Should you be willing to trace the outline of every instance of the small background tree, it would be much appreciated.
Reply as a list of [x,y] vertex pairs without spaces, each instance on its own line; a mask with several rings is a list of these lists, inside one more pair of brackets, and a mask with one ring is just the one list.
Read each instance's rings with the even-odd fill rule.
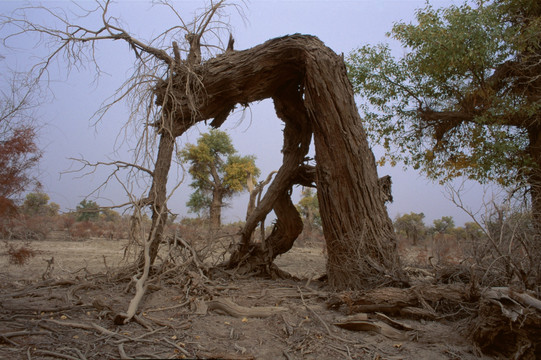
[[76,206],[77,216],[76,221],[87,221],[98,220],[100,212],[100,208],[98,204],[91,200],[87,200],[85,199],[80,202],[80,204]]
[[53,202],[49,203],[50,198],[48,194],[39,192],[35,193],[31,193],[27,194],[24,202],[21,208],[22,213],[28,216],[57,216],[60,206]]
[[301,198],[296,206],[303,219],[304,227],[302,236],[304,240],[309,240],[313,238],[316,232],[321,235],[321,216],[320,216],[318,200],[316,191],[309,187],[304,187],[301,193]]
[[411,240],[413,245],[418,245],[419,241],[423,239],[426,233],[426,227],[423,220],[425,217],[424,213],[418,213],[410,212],[409,214],[405,214],[396,218],[394,222],[394,227],[398,234],[406,235],[407,239]]
[[258,177],[261,171],[255,166],[255,156],[242,156],[238,155],[228,134],[223,131],[214,129],[204,134],[197,140],[197,145],[189,144],[179,153],[180,159],[190,164],[189,171],[194,181],[190,185],[195,190],[187,204],[192,212],[201,214],[208,211],[211,229],[218,229],[221,225],[221,211],[227,199],[247,188],[247,183],[249,176]]
[[438,262],[456,260],[461,257],[462,253],[458,245],[460,231],[455,228],[455,224],[453,218],[450,216],[443,216],[439,219],[433,220],[433,226],[428,229],[427,232],[430,236],[432,243],[432,256],[436,257]]
[[455,227],[454,221],[452,217],[450,216],[444,216],[440,219],[435,219],[433,222],[432,232],[435,233],[444,234],[446,233],[451,234]]

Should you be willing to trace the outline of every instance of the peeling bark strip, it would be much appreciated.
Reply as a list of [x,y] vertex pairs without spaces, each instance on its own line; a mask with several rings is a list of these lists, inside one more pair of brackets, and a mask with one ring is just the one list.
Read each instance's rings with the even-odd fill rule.
[[[375,161],[366,139],[342,58],[336,54],[315,37],[304,35],[293,35],[274,39],[248,50],[228,52],[193,68],[190,73],[178,71],[173,79],[160,82],[155,89],[158,104],[164,104],[163,111],[174,119],[173,134],[179,136],[196,122],[214,118],[211,125],[220,126],[226,114],[237,104],[244,104],[273,97],[279,116],[287,123],[297,123],[302,138],[313,131],[316,151],[318,196],[328,254],[327,272],[330,284],[337,288],[364,288],[387,282],[395,282],[401,278],[394,234],[379,188]],[[309,124],[302,124],[305,115]],[[305,145],[300,139],[296,144]],[[194,110],[192,104],[199,104]]]

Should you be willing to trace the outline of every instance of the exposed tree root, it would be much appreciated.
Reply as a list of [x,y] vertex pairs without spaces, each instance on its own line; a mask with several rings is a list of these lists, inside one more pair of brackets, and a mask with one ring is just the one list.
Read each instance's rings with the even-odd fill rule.
[[381,334],[390,339],[399,341],[403,341],[408,339],[407,334],[403,333],[391,326],[382,321],[373,319],[369,319],[365,314],[358,314],[350,316],[341,319],[337,322],[334,323],[334,325],[348,330],[357,331],[372,331]]
[[226,298],[213,300],[204,302],[199,305],[198,314],[205,315],[207,311],[216,310],[237,318],[245,318],[256,317],[263,318],[268,317],[281,312],[289,310],[283,307],[247,307],[241,306]]

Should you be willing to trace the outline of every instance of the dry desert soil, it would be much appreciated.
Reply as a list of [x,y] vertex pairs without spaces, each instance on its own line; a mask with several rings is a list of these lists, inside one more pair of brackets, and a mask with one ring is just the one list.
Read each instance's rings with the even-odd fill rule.
[[[79,242],[57,239],[27,243],[37,254],[24,266],[10,264],[7,250],[10,244],[15,247],[25,245],[19,241],[4,242],[0,250],[0,359],[19,359],[208,358],[247,359],[486,359],[459,331],[460,325],[451,321],[420,321],[397,319],[412,330],[383,334],[377,331],[350,331],[334,325],[347,313],[327,308],[326,301],[332,292],[316,278],[325,273],[325,259],[321,246],[297,247],[277,259],[276,264],[294,277],[287,279],[269,279],[253,277],[205,277],[195,271],[183,269],[179,266],[157,280],[148,289],[140,305],[137,320],[124,325],[115,325],[114,314],[125,312],[134,294],[134,287],[116,275],[127,265],[122,260],[126,241],[94,239]],[[54,256],[54,268],[46,273],[48,263]],[[230,306],[230,311],[224,311],[224,304]]]

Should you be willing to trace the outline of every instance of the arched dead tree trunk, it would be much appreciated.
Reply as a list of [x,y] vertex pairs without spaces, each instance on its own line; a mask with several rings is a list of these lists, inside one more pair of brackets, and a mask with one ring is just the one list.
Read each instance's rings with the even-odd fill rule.
[[[393,229],[381,196],[374,157],[368,145],[342,58],[336,54],[315,37],[303,35],[294,35],[270,40],[263,44],[244,51],[231,51],[193,67],[202,89],[196,102],[199,106],[194,112],[186,96],[186,72],[178,72],[174,77],[158,84],[156,88],[157,104],[165,104],[162,109],[174,119],[173,134],[178,137],[195,122],[212,119],[211,126],[219,127],[236,104],[244,104],[273,97],[278,114],[288,126],[296,126],[301,136],[309,139],[313,130],[316,151],[317,173],[317,185],[321,216],[329,255],[327,269],[330,284],[339,289],[369,287],[386,282],[395,282],[401,280],[399,263]],[[286,135],[283,161],[293,163],[296,168],[302,163],[300,148],[305,146],[306,140],[294,141]],[[291,173],[284,171],[287,181],[281,180],[279,172],[269,190],[276,184],[281,188],[292,179]],[[283,192],[277,191],[271,205],[289,207],[282,200]],[[297,147],[292,157],[287,157],[289,141]],[[171,97],[171,101],[163,101],[166,96]]]
[[[285,122],[284,132],[283,163],[260,203],[247,219],[245,225],[241,231],[241,239],[239,248],[232,254],[228,266],[233,267],[243,266],[243,272],[262,271],[267,271],[272,262],[277,256],[290,250],[303,228],[302,220],[290,198],[292,186],[297,183],[297,179],[302,168],[304,158],[308,152],[312,134],[311,127],[303,103],[302,94],[299,88],[294,82],[279,90],[273,98],[277,115]],[[250,244],[251,237],[259,222],[263,220],[271,210],[274,210],[277,220],[271,234],[259,244]]]

